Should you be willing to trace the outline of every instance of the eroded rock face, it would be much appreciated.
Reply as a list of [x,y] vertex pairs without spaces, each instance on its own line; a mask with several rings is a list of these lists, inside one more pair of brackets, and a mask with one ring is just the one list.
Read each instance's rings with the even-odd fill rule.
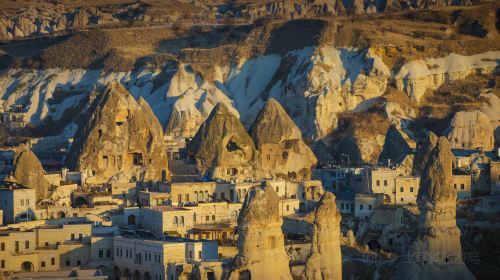
[[490,120],[487,115],[479,111],[462,111],[456,113],[451,122],[451,127],[447,137],[453,148],[477,149],[480,148],[486,151],[491,151],[494,147],[494,135]]
[[238,219],[238,254],[235,260],[235,266],[229,275],[229,279],[270,279],[292,279],[289,267],[289,258],[284,247],[284,238],[281,227],[283,222],[279,215],[279,199],[273,187],[257,187],[248,192]]
[[449,141],[444,137],[438,137],[431,133],[420,151],[419,164],[422,168],[422,173],[417,201],[420,212],[418,228],[418,235],[409,249],[408,255],[401,258],[396,267],[395,279],[475,279],[462,260],[462,253],[460,239],[461,234],[456,224],[456,191],[453,187],[452,180],[452,155]]
[[335,195],[330,192],[325,192],[322,197],[314,214],[313,230],[311,248],[311,252],[307,260],[304,273],[301,279],[342,279],[342,262],[340,244],[340,226],[341,216],[336,206]]
[[167,159],[163,143],[163,129],[145,100],[141,98],[137,102],[123,86],[115,82],[107,86],[104,93],[95,100],[90,109],[90,115],[84,124],[79,127],[76,141],[71,148],[67,162],[69,167],[76,170],[87,172],[91,183],[121,182],[140,181],[153,181],[166,180],[168,176]]
[[216,105],[207,119],[201,126],[193,139],[188,146],[188,155],[194,159],[198,170],[203,176],[208,176],[212,178],[225,179],[237,178],[240,179],[255,178],[259,176],[257,171],[257,152],[254,144],[251,138],[237,117],[233,115],[224,103],[220,103]]
[[311,175],[311,170],[317,162],[317,158],[311,150],[302,139],[302,133],[277,100],[271,98],[266,103],[254,122],[250,133],[254,141],[259,152],[258,158],[260,167],[261,167],[266,177],[305,180],[310,179]]
[[120,21],[111,14],[102,12],[95,8],[83,7],[65,7],[61,5],[53,7],[46,6],[35,9],[18,10],[15,16],[0,15],[0,40],[8,40],[21,37],[36,36],[44,34],[48,34],[60,31],[82,28],[86,27],[93,23],[98,24],[104,24],[115,23]]
[[29,188],[34,188],[36,191],[37,201],[48,197],[50,183],[46,180],[44,176],[45,172],[42,165],[34,153],[30,149],[27,145],[21,145],[16,151],[15,157],[13,162],[14,168],[9,179],[15,181],[20,184]]
[[479,72],[484,73],[492,73],[496,68],[495,58],[500,55],[499,51],[491,51],[469,56],[464,56],[452,53],[445,57],[433,58],[422,60],[414,60],[403,65],[398,73],[395,77],[395,81],[398,89],[405,92],[416,101],[420,102],[428,89],[435,90],[446,82],[463,79],[473,73]]

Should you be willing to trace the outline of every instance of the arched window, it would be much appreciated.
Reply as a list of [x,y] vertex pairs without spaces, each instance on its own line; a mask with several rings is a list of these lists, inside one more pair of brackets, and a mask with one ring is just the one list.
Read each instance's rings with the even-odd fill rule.
[[175,216],[174,215],[173,224],[177,226],[178,224],[178,218],[179,217]]
[[209,199],[208,191],[205,191],[205,196],[204,197],[205,201],[208,201]]
[[195,190],[194,195],[195,202],[198,202],[199,198],[198,196],[198,192],[196,191]]
[[183,226],[184,224],[184,218],[182,215],[180,218],[180,225]]
[[204,199],[203,191],[200,191],[198,194],[198,201],[203,201]]

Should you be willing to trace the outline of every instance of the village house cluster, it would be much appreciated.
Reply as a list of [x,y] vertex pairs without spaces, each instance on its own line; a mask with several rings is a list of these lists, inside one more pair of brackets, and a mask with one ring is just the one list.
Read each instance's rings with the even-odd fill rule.
[[[325,195],[341,214],[342,224],[340,241],[342,245],[357,246],[403,254],[411,241],[411,229],[417,224],[418,194],[423,178],[412,170],[416,149],[410,149],[399,162],[388,160],[386,164],[370,165],[351,165],[349,159],[342,164],[320,162],[301,138],[300,131],[278,102],[272,100],[267,103],[249,132],[224,105],[218,104],[194,137],[164,136],[163,129],[144,99],[136,100],[120,85],[110,85],[93,102],[98,108],[73,137],[52,152],[39,152],[40,139],[34,139],[0,151],[0,241],[0,274],[27,277],[44,274],[53,278],[65,278],[68,274],[91,275],[88,279],[174,279],[194,273],[203,279],[221,279],[228,264],[238,252],[239,228],[246,205],[264,186],[275,194],[265,193],[275,202],[277,219],[283,220],[283,232],[291,259],[300,258],[300,245],[312,239],[306,229],[310,228],[311,216]],[[500,193],[500,152],[456,149],[453,153],[453,186],[457,193],[457,206],[478,197],[495,199]],[[264,129],[281,131],[283,135],[273,141]],[[269,118],[278,120],[279,128],[269,127]],[[271,232],[270,248],[275,249],[275,232]],[[4,115],[4,120],[13,121],[9,110]],[[488,211],[489,203],[481,211]]]

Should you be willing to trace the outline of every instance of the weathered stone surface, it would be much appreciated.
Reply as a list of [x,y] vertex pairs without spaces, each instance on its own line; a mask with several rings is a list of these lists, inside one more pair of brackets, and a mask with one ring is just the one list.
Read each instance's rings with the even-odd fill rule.
[[237,117],[233,115],[223,103],[219,103],[214,108],[209,116],[199,129],[192,141],[188,145],[188,155],[194,158],[198,171],[204,176],[208,176],[212,178],[226,179],[235,178],[244,179],[257,177],[257,152],[251,138]]
[[37,201],[48,197],[48,189],[50,185],[48,181],[44,177],[45,172],[40,162],[34,153],[30,149],[27,145],[21,145],[16,151],[15,157],[13,162],[14,168],[9,179],[16,182],[29,188],[34,188],[36,191]]
[[71,148],[68,158],[67,163],[70,168],[88,173],[89,181],[93,183],[143,181],[151,181],[166,180],[168,176],[167,159],[163,143],[163,129],[145,100],[140,98],[138,102],[133,98],[123,86],[116,82],[107,86],[104,93],[97,98],[92,105],[88,119],[79,128],[76,141]]
[[235,264],[229,275],[229,279],[270,279],[292,279],[289,267],[289,258],[285,250],[284,243],[284,238],[281,227],[283,222],[279,215],[279,199],[273,187],[257,187],[248,192],[238,219],[238,254],[235,259]]
[[[397,263],[393,279],[475,279],[462,260],[462,253],[460,239],[461,234],[456,224],[456,192],[452,184],[452,155],[449,142],[445,137],[438,137],[431,133],[420,151],[418,163],[422,166],[420,186],[417,201],[420,212],[419,222],[417,230],[418,235],[409,249],[408,256]],[[409,256],[412,261],[407,261]]]
[[316,156],[302,139],[302,135],[300,130],[279,103],[279,102],[271,98],[266,103],[254,122],[250,133],[254,141],[259,152],[258,161],[266,177],[305,180],[310,179],[311,175],[311,170],[317,162]]
[[306,262],[304,274],[301,278],[306,280],[317,279],[342,279],[342,262],[340,244],[340,226],[341,216],[336,206],[335,195],[330,192],[325,192],[322,197],[314,214],[313,231],[312,235],[311,252]]
[[494,147],[494,135],[490,120],[487,115],[479,111],[460,111],[455,114],[451,122],[450,130],[448,134],[448,138],[453,148],[477,149],[481,148],[486,151],[491,151]]

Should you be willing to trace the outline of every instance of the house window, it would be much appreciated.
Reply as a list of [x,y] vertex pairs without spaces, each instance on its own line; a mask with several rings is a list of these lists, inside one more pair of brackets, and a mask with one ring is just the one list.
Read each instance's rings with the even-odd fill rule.
[[5,251],[5,243],[2,242],[0,245],[0,251]]
[[371,210],[372,210],[372,205],[368,205],[368,209]]
[[55,258],[51,258],[51,264],[52,266],[55,265]]
[[79,234],[79,239],[78,237],[79,241],[81,241],[83,240],[83,235],[81,234]]
[[276,187],[276,192],[279,193],[279,187]]
[[380,186],[380,181],[378,179],[376,182],[376,186]]
[[19,241],[15,241],[15,252],[19,252]]
[[360,204],[360,210],[363,210],[363,206],[364,205]]
[[25,241],[25,249],[29,249],[29,241]]
[[412,187],[410,187],[410,192],[414,192],[414,188]]
[[103,258],[104,256],[104,252],[101,248],[98,253],[99,257],[99,258]]
[[404,200],[404,198],[400,198],[400,201],[403,202]]
[[43,260],[41,263],[41,267],[44,268],[45,266],[45,262]]
[[387,180],[384,180],[384,186],[387,186]]
[[182,196],[180,193],[178,196],[178,201],[179,203],[182,202]]
[[189,194],[186,194],[185,197],[186,197],[186,201],[189,202],[190,200],[189,198]]
[[5,260],[0,260],[0,268],[5,268]]
[[464,184],[461,184],[460,188],[461,186],[461,190],[464,190],[465,189]]
[[20,203],[22,207],[23,205],[24,207],[24,199],[21,199]]
[[202,259],[202,251],[198,251],[198,258],[201,259]]
[[454,189],[457,190],[457,184],[454,184]]
[[212,215],[212,221],[215,221],[215,215]]
[[71,264],[70,260],[66,260],[65,264],[67,265],[65,266],[70,266]]
[[286,206],[286,211],[289,211],[289,205]]
[[143,157],[141,153],[133,153],[133,164],[136,165],[142,165],[143,163]]
[[111,251],[112,250],[108,249],[106,251],[106,257],[109,258],[111,257]]
[[29,199],[26,199],[26,206],[29,206]]
[[404,192],[404,187],[400,187],[400,192]]
[[81,261],[79,260],[77,260],[76,264],[77,262],[77,266],[80,266],[81,265]]

